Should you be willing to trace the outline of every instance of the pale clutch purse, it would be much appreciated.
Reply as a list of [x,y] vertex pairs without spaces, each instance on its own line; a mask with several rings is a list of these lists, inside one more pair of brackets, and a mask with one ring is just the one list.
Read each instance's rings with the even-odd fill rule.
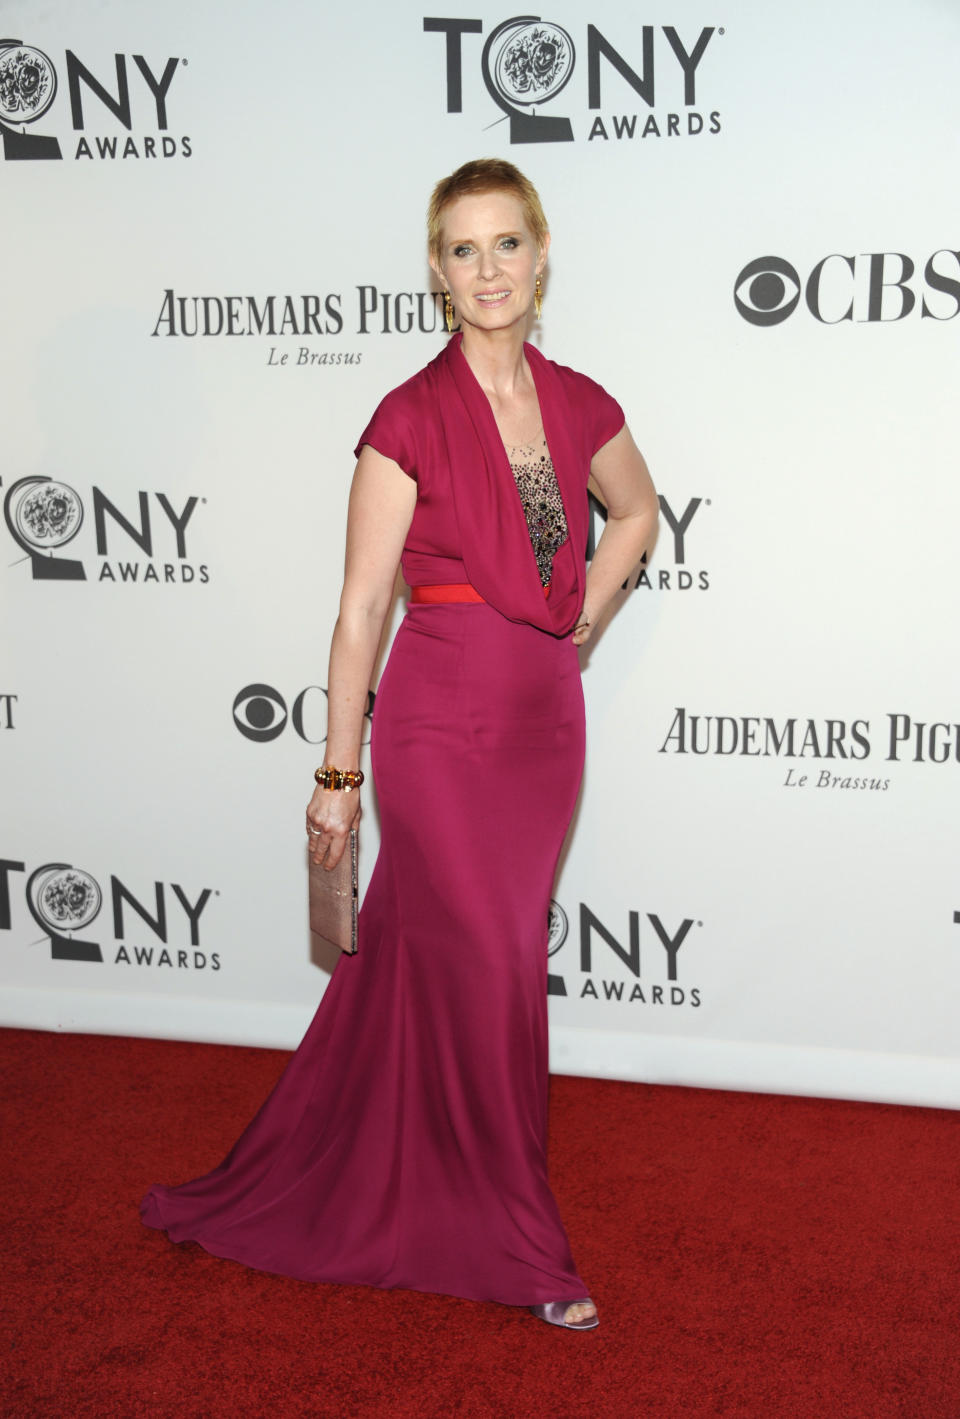
[[337,868],[330,870],[309,861],[309,918],[311,931],[333,944],[346,953],[355,955],[358,945],[358,834],[355,828],[350,830],[347,844]]

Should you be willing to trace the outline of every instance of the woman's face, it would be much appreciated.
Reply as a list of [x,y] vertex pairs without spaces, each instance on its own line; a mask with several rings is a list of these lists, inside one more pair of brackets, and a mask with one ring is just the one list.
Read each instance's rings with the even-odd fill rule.
[[431,265],[449,291],[460,322],[487,331],[507,328],[526,319],[533,297],[535,278],[545,265],[549,235],[540,249],[528,226],[521,203],[513,195],[500,191],[460,198],[443,213],[440,262],[431,259]]

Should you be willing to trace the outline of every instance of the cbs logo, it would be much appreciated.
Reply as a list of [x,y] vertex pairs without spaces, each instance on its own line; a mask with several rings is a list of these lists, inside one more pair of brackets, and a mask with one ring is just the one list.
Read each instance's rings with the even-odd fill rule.
[[[239,691],[234,700],[232,709],[234,724],[242,735],[253,742],[264,743],[279,738],[290,721],[296,734],[306,742],[315,745],[324,743],[327,735],[327,690],[323,687],[309,685],[296,696],[289,711],[285,699],[274,687],[261,683],[251,683]],[[366,746],[370,741],[375,694],[371,689],[367,695],[362,742]]]
[[893,323],[908,317],[918,306],[916,287],[920,287],[919,317],[941,321],[953,319],[960,311],[960,250],[938,249],[926,261],[919,276],[918,263],[902,252],[874,252],[852,255],[833,253],[816,262],[805,281],[793,264],[775,255],[753,259],[740,271],[734,282],[734,303],[740,316],[753,326],[770,328],[787,320],[803,301],[810,315],[823,325],[837,325],[844,322]]

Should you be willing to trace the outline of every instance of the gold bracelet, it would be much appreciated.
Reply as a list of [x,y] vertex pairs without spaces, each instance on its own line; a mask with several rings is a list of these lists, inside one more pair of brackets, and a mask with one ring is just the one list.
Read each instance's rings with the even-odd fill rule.
[[347,792],[354,788],[359,788],[364,781],[363,771],[343,770],[328,766],[316,768],[314,776],[317,783],[325,789],[332,790],[341,790]]

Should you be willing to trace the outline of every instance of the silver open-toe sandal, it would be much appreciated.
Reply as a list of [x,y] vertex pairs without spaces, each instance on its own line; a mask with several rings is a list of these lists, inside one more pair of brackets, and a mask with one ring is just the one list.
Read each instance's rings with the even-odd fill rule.
[[531,1306],[530,1310],[537,1317],[553,1325],[576,1330],[585,1330],[596,1328],[599,1324],[599,1318],[597,1314],[578,1321],[567,1322],[564,1317],[571,1306],[581,1304],[594,1304],[590,1298],[582,1298],[581,1300],[553,1302]]

